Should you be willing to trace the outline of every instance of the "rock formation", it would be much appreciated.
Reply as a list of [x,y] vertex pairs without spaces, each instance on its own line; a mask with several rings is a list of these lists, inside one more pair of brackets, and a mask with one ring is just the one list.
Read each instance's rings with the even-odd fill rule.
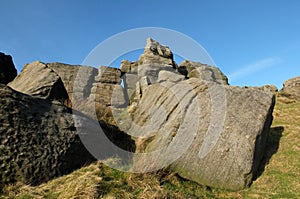
[[[134,152],[132,171],[145,172],[165,168],[171,169],[183,177],[208,186],[237,190],[249,186],[263,156],[269,129],[272,122],[272,112],[274,104],[274,94],[270,89],[230,87],[227,78],[216,66],[209,66],[198,62],[184,61],[178,66],[173,59],[173,54],[169,47],[161,45],[152,39],[148,39],[144,52],[136,62],[122,61],[120,69],[102,66],[98,70],[85,66],[74,66],[58,63],[47,64],[36,62],[26,65],[22,72],[9,86],[19,92],[15,91],[4,85],[0,86],[1,124],[0,129],[1,155],[0,181],[5,183],[17,180],[33,183],[38,183],[71,170],[93,159],[81,143],[86,139],[95,147],[107,155],[100,158],[115,156],[115,152],[101,142],[106,139],[102,136],[99,144],[96,139],[98,135],[95,131],[99,121],[106,136],[117,146],[128,151]],[[60,103],[66,99],[71,100],[74,114],[74,118],[70,115],[70,110]],[[64,103],[70,107],[70,103]]]
[[[272,122],[272,113],[274,105],[274,93],[260,88],[249,88],[229,87],[227,78],[218,68],[191,61],[184,61],[177,69],[172,66],[173,61],[171,56],[167,56],[163,53],[157,53],[158,49],[169,49],[161,47],[158,43],[148,39],[145,51],[141,57],[138,65],[134,96],[128,109],[130,117],[122,117],[119,127],[135,138],[138,152],[152,154],[146,158],[142,155],[136,153],[134,170],[143,171],[149,171],[170,166],[171,169],[183,177],[209,186],[237,190],[249,186],[252,181],[252,177],[256,174],[260,161],[263,156],[269,129]],[[125,87],[132,79],[128,80],[126,72]],[[129,70],[130,78],[133,74]],[[147,72],[142,72],[145,67]],[[167,50],[169,55],[173,54]]]
[[9,55],[5,55],[5,54],[0,52],[0,83],[3,84],[7,84],[13,80],[17,75],[17,71],[12,60],[12,57]]
[[290,79],[284,82],[283,89],[279,91],[279,96],[286,97],[292,100],[300,101],[300,76],[298,76]]

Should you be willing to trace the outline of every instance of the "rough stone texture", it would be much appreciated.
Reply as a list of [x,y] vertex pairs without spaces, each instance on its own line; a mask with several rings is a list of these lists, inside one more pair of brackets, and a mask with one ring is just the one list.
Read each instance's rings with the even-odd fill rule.
[[[125,104],[126,102],[125,96],[124,95],[122,86],[117,84],[99,83],[94,83],[93,86],[90,98],[93,98],[95,102],[100,103],[104,106],[120,106]],[[114,93],[114,97],[113,95]]]
[[11,56],[9,55],[5,55],[5,54],[0,52],[0,83],[3,84],[7,84],[13,80],[17,75],[17,71],[15,67]]
[[[273,93],[274,94],[276,94],[278,91],[277,87],[274,85],[265,85],[261,86],[256,86],[252,87],[255,88],[265,91],[269,91]],[[245,86],[245,88],[250,88],[247,86]]]
[[128,100],[134,98],[134,94],[136,89],[136,84],[139,80],[139,77],[137,73],[127,72],[129,73],[124,74],[122,77],[123,82],[125,91],[126,97]]
[[185,80],[185,76],[180,74],[176,72],[163,70],[164,71],[160,71],[158,75],[158,82],[166,81],[177,82]]
[[[208,186],[236,190],[249,186],[252,181],[252,177],[256,174],[260,161],[263,156],[269,129],[272,122],[272,112],[274,104],[274,97],[272,93],[253,88],[244,88],[224,86],[213,82],[208,83],[194,78],[177,83],[168,81],[158,84],[148,85],[144,92],[134,113],[132,124],[127,132],[131,135],[138,137],[137,142],[137,151],[144,152],[153,152],[152,156],[146,159],[137,155],[135,159],[135,168],[143,171],[154,170],[171,164],[170,168],[183,177]],[[175,162],[171,163],[174,157]]]
[[11,183],[17,181],[34,185],[48,180],[54,177],[62,175],[82,166],[89,162],[95,159],[90,155],[82,144],[77,134],[71,111],[59,103],[53,103],[48,99],[43,99],[29,96],[15,91],[4,85],[0,85],[0,155],[0,184],[5,183]]
[[61,78],[51,69],[45,64],[37,61],[30,64],[25,65],[21,73],[11,82],[7,85],[17,91],[30,95],[35,96],[53,99],[65,101],[68,100],[68,95],[62,82]]
[[284,82],[283,89],[279,91],[279,96],[287,97],[288,98],[294,100],[300,101],[300,76],[298,76],[290,79]]
[[196,78],[208,81],[214,81],[214,82],[226,85],[228,85],[228,78],[223,74],[221,70],[214,66],[210,66],[203,64],[199,63],[201,62],[196,62],[185,60],[179,66],[178,71],[189,78]]
[[98,73],[98,70],[95,68],[87,66],[73,65],[66,64],[55,62],[53,63],[47,63],[47,66],[55,72],[61,79],[68,94],[70,101],[74,97],[85,99],[90,95],[91,91],[92,85],[94,82],[95,77]]
[[116,84],[120,84],[121,82],[121,78],[120,80],[121,75],[121,71],[120,69],[104,66],[100,66],[99,68],[99,72],[97,76],[95,77],[95,81],[98,82],[105,83]]
[[174,67],[175,65],[174,61],[173,60],[173,54],[169,48],[169,47],[161,45],[156,41],[150,38],[148,38],[147,41],[146,46],[144,50],[144,53],[140,56],[139,61],[138,60],[139,65],[150,64],[160,64],[161,66],[170,67]]
[[121,63],[121,64],[120,68],[121,72],[125,73],[130,72],[136,71],[138,66],[138,62],[131,62],[127,60],[123,60]]
[[[91,93],[87,100],[87,106],[93,106],[95,110],[99,120],[105,121],[110,124],[114,125],[114,119],[112,113],[112,107],[121,107],[128,103],[128,99],[127,98],[126,93],[121,85],[121,71],[115,68],[100,66],[99,69],[99,74],[95,78],[95,82],[92,86]],[[85,112],[85,114],[89,115],[89,112]]]

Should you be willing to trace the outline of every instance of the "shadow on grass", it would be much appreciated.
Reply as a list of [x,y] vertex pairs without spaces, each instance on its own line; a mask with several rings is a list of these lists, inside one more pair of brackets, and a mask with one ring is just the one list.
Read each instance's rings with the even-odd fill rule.
[[280,126],[278,126],[270,128],[269,136],[267,140],[267,143],[264,156],[263,157],[259,166],[257,173],[254,177],[253,180],[255,180],[259,177],[261,176],[269,162],[271,158],[278,150],[283,131],[284,131],[284,127]]

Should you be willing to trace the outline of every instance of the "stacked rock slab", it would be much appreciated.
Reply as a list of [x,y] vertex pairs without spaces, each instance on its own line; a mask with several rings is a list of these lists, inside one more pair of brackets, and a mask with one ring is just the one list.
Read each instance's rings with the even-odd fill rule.
[[279,96],[286,97],[292,100],[300,101],[300,76],[298,76],[285,81],[283,87],[283,89],[279,91]]
[[5,55],[4,53],[0,52],[0,83],[3,84],[7,84],[13,80],[17,75],[17,71],[12,60],[12,57],[9,55]]
[[52,102],[48,99],[44,99],[31,96],[17,92],[6,86],[0,84],[0,113],[1,117],[0,136],[0,185],[20,181],[27,184],[39,184],[57,176],[61,176],[94,160],[79,139],[73,119],[71,111],[59,103]]
[[122,79],[124,83],[124,87],[127,92],[127,96],[130,104],[135,103],[139,100],[139,96],[142,91],[142,87],[145,87],[146,85],[155,83],[159,81],[163,81],[166,79],[173,79],[177,81],[176,79],[185,79],[182,75],[176,71],[177,66],[173,59],[173,54],[168,46],[164,46],[160,44],[156,41],[151,38],[147,38],[146,45],[143,54],[139,58],[138,62],[130,62],[126,60],[122,61],[121,66],[122,75]]
[[116,107],[120,107],[126,104],[126,100],[125,95],[123,89],[121,85],[121,73],[120,69],[103,66],[100,66],[98,70],[98,74],[95,78],[95,82],[92,87],[91,94],[88,99],[90,101],[89,104],[94,104],[99,120],[105,119],[107,121],[111,121],[112,117],[111,108],[112,106]]

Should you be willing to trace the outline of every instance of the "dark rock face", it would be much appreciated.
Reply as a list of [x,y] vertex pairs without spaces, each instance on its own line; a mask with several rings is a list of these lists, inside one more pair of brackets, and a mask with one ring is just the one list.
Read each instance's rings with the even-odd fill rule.
[[284,82],[283,89],[279,91],[279,96],[286,97],[292,100],[300,101],[300,76],[296,77],[295,77]]
[[53,103],[48,99],[43,99],[29,96],[15,91],[4,85],[0,85],[0,113],[1,117],[0,136],[0,142],[1,146],[0,151],[0,183],[10,183],[16,181],[21,181],[25,183],[36,184],[46,181],[54,177],[62,175],[82,166],[88,162],[95,160],[88,152],[82,144],[76,132],[76,130],[70,110],[58,103]]
[[17,71],[15,67],[11,56],[9,55],[5,55],[5,54],[0,52],[0,83],[3,84],[7,84],[13,80],[17,75]]

